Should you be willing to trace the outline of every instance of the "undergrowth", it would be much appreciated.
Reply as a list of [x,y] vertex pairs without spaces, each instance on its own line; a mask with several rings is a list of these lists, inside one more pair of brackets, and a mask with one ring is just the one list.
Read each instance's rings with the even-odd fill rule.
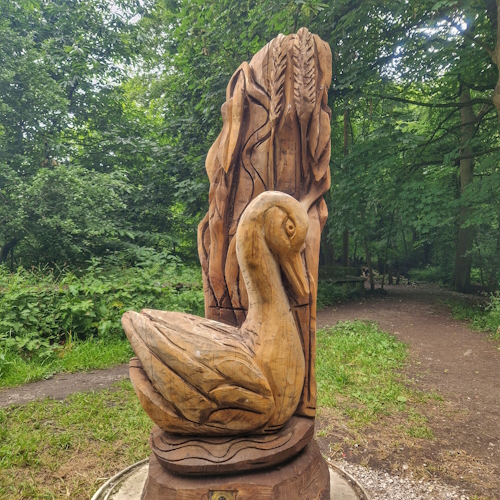
[[104,367],[124,361],[129,355],[120,321],[122,315],[126,310],[148,308],[187,312],[203,316],[204,306],[200,269],[184,267],[174,260],[168,259],[143,267],[103,269],[99,260],[95,260],[79,276],[68,270],[48,269],[18,269],[14,274],[0,266],[0,386],[14,385],[46,376],[55,371],[85,369]]
[[417,268],[409,269],[407,277],[412,281],[420,281],[430,283],[445,284],[450,281],[450,274],[447,270],[442,268],[438,266],[428,266],[419,269]]
[[480,305],[472,305],[461,303],[452,303],[451,305],[453,317],[457,319],[467,321],[473,330],[488,332],[492,333],[494,338],[500,339],[500,293],[497,292],[496,294],[492,294],[489,302],[486,306]]
[[360,292],[356,289],[325,281],[319,281],[317,295],[317,309],[321,310],[325,308],[354,297],[360,296]]

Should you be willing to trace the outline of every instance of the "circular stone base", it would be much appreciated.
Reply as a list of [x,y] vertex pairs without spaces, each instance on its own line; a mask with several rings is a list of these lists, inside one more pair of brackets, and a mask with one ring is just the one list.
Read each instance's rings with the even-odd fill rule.
[[[148,476],[149,463],[140,462],[134,466],[119,473],[112,479],[92,497],[92,500],[126,500],[141,500],[141,495]],[[360,490],[351,486],[352,481],[345,477],[342,471],[332,468],[329,469],[330,479],[330,500],[369,500],[365,495],[355,493]],[[235,500],[239,500],[237,495]]]

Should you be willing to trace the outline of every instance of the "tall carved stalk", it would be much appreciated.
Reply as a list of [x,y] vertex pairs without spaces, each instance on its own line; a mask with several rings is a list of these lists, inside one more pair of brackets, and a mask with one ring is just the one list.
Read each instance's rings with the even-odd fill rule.
[[304,296],[295,295],[290,284],[285,282],[286,291],[303,347],[306,366],[305,382],[297,415],[315,416],[316,388],[314,369],[315,359],[316,305],[320,236],[328,214],[323,195],[330,187],[329,161],[331,148],[330,112],[327,93],[331,80],[331,52],[328,45],[305,28],[301,28],[296,35],[279,35],[256,54],[249,63],[244,63],[236,70],[227,87],[226,102],[222,107],[223,129],[207,154],[206,167],[210,182],[209,211],[198,227],[198,245],[203,274],[205,298],[205,311],[208,318],[239,326],[245,321],[249,303],[248,295],[236,256],[235,235],[244,210],[253,199],[266,190],[282,191],[296,198],[306,210],[309,220],[309,229],[301,257],[305,264],[310,293]]
[[273,47],[271,81],[271,99],[269,115],[271,126],[271,134],[268,173],[268,190],[274,190],[274,143],[276,131],[282,113],[284,96],[285,78],[287,63],[287,46],[285,43],[286,38],[281,33],[275,40]]

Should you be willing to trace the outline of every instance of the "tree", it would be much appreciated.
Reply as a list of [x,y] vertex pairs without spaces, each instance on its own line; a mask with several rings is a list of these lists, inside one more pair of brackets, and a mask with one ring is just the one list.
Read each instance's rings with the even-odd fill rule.
[[[27,193],[33,193],[40,187],[41,177],[53,172],[52,182],[58,182],[68,187],[67,180],[79,181],[78,190],[88,194],[78,199],[82,210],[96,210],[91,197],[100,189],[110,188],[106,197],[102,192],[103,199],[114,200],[113,184],[107,176],[100,177],[97,172],[87,175],[79,167],[78,154],[82,149],[83,136],[93,134],[88,130],[103,130],[120,119],[123,109],[115,86],[123,74],[123,65],[129,63],[135,54],[134,37],[138,29],[128,22],[138,5],[132,0],[115,1],[116,10],[105,0],[52,0],[46,1],[24,0],[20,2],[3,2],[0,7],[0,156],[0,191],[1,197],[0,260],[5,260],[8,253],[20,246],[19,253],[35,260],[49,258],[45,252],[38,255],[36,249],[45,248],[51,240],[49,233],[43,233],[42,228],[49,229],[49,225],[38,224],[36,232],[27,228],[37,220],[36,212],[42,217],[38,222],[57,217],[62,224],[74,224],[73,236],[88,225],[72,218],[70,214],[58,211],[61,198],[51,206],[57,212],[48,214],[39,211],[49,208],[54,200],[40,199],[40,204],[30,207],[25,204]],[[59,244],[68,244],[67,252],[74,255],[73,248],[76,243],[62,238]],[[109,224],[122,227],[124,222],[107,220]],[[51,196],[56,196],[57,186],[52,186]],[[58,168],[62,163],[75,170]],[[112,212],[116,215],[116,207],[110,202]],[[34,216],[33,220],[26,219],[29,212]]]

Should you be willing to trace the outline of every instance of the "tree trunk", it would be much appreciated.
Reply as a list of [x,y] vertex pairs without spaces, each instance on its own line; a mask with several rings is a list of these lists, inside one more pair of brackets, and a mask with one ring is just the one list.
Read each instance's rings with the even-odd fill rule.
[[342,263],[343,267],[349,267],[349,233],[347,229],[343,231],[343,248]]
[[[467,227],[463,227],[467,220],[469,213],[469,209],[466,205],[462,203],[460,209],[460,223],[457,240],[455,264],[452,283],[455,289],[460,292],[468,292],[470,289],[470,276],[472,260],[471,251],[473,246],[474,228],[471,226]],[[460,109],[462,128],[461,127],[460,172],[460,176],[461,194],[463,194],[468,185],[473,181],[473,173],[474,161],[472,157],[472,147],[470,143],[474,133],[474,127],[473,123],[475,118],[474,112],[472,106],[465,106]],[[471,101],[470,89],[465,86],[460,95],[460,103],[466,103]]]
[[370,289],[373,293],[375,289],[374,279],[370,254],[366,237],[363,240],[366,259],[369,272]]
[[[497,84],[494,91],[492,98],[493,103],[497,111],[499,119],[500,121],[500,0],[496,0],[496,13],[497,17],[496,26],[497,36],[496,45],[491,55],[493,63],[497,65],[499,71],[499,75]],[[495,27],[495,23],[493,22],[493,26]]]
[[[387,265],[388,251],[390,239],[392,231],[393,224],[394,218],[394,211],[393,211],[391,219],[391,223],[390,225],[388,237],[386,242],[385,255],[383,269],[383,271],[381,288],[383,291]],[[391,279],[391,283],[390,283],[392,286],[392,276]]]
[[328,237],[329,233],[328,226],[326,225],[323,232],[321,236],[321,245],[324,258],[324,264],[328,266],[335,266],[335,249],[334,244],[328,241]]
[[[494,292],[498,290],[499,281],[498,276],[499,278],[500,266],[500,226],[497,231],[496,248],[497,262],[493,264],[493,269],[490,276],[489,283],[489,291]],[[498,220],[500,220],[500,211],[498,214]]]
[[[348,137],[349,129],[349,113],[347,103],[345,103],[343,119],[343,147],[344,159],[348,154],[348,147],[349,135]],[[349,267],[349,234],[348,229],[345,229],[343,233],[343,242],[342,263],[343,267]]]
[[4,244],[0,251],[0,263],[3,263],[7,261],[8,255],[12,250],[15,246],[17,244],[18,240],[17,238],[13,238]]
[[402,226],[402,234],[404,246],[405,255],[405,259],[404,263],[406,267],[408,263],[408,255],[407,246],[404,229]]

